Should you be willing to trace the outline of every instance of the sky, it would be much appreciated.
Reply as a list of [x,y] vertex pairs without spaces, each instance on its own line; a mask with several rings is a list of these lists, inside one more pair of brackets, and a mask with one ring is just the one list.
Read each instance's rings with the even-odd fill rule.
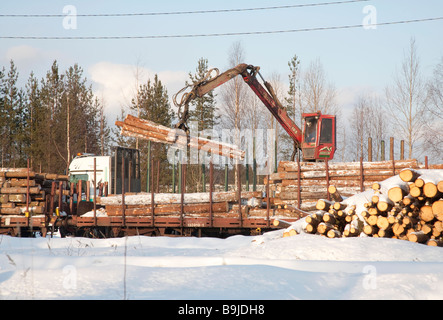
[[[394,72],[400,65],[411,38],[415,38],[424,76],[430,76],[435,65],[443,58],[443,20],[391,25],[380,25],[373,29],[365,29],[362,24],[374,22],[380,23],[407,20],[443,17],[443,1],[439,0],[383,0],[377,0],[317,6],[306,6],[292,8],[229,12],[106,17],[94,16],[79,16],[86,14],[153,13],[254,8],[333,2],[338,0],[304,0],[296,1],[284,0],[272,1],[268,0],[240,1],[226,0],[222,2],[189,0],[185,1],[78,1],[42,1],[19,0],[0,2],[0,65],[8,68],[9,60],[13,59],[20,73],[20,80],[24,84],[32,70],[38,78],[42,78],[55,59],[63,71],[76,62],[82,67],[97,96],[104,99],[108,116],[112,122],[123,104],[127,106],[135,91],[137,65],[140,72],[141,83],[157,74],[168,90],[170,96],[183,87],[189,72],[194,72],[200,58],[208,58],[209,66],[225,70],[228,66],[228,54],[234,42],[240,42],[244,51],[245,63],[260,66],[263,77],[278,73],[285,82],[289,73],[288,62],[295,54],[300,58],[302,67],[307,67],[312,60],[319,59],[323,65],[329,81],[337,87],[339,103],[349,112],[359,93],[365,92],[383,92],[383,88],[391,82]],[[359,24],[358,28],[263,34],[174,38],[86,40],[6,39],[1,37],[18,36],[57,37],[190,35],[306,29],[341,26]],[[1,16],[13,14],[42,14],[59,15],[54,17],[19,17]]]

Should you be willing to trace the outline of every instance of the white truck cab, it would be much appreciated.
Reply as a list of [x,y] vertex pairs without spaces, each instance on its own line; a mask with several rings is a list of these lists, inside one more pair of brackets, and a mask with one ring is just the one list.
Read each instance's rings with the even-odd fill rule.
[[96,185],[98,189],[99,184],[107,182],[107,194],[111,193],[111,156],[96,156],[92,154],[78,154],[72,161],[69,167],[70,182],[78,183],[79,179],[84,182],[89,181],[89,191],[90,189],[89,199],[86,195],[86,199],[81,199],[92,201],[94,193],[92,191],[94,187],[94,158],[96,162]]
[[[93,201],[94,193],[94,158],[96,165],[95,169],[96,179],[96,189],[102,183],[107,186],[107,190],[102,190],[108,194],[119,194],[122,190],[122,165],[124,159],[125,177],[125,190],[133,192],[141,192],[140,173],[140,155],[139,150],[135,149],[119,147],[112,147],[112,151],[113,155],[109,156],[99,156],[89,153],[79,154],[74,158],[70,164],[69,169],[70,182],[78,183],[79,180],[82,180],[82,200]],[[89,195],[86,195],[86,182],[89,181]]]

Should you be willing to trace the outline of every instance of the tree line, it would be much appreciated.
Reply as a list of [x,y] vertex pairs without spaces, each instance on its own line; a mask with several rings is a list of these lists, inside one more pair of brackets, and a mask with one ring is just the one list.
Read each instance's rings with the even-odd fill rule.
[[93,95],[92,89],[84,75],[81,67],[75,64],[62,73],[56,60],[42,79],[38,79],[31,73],[23,89],[18,86],[18,72],[15,63],[11,60],[8,69],[4,67],[0,71],[0,119],[1,167],[26,167],[29,158],[31,168],[45,172],[62,173],[67,171],[70,162],[77,153],[87,153],[104,154],[107,150],[109,144],[110,134],[103,107],[98,98]]

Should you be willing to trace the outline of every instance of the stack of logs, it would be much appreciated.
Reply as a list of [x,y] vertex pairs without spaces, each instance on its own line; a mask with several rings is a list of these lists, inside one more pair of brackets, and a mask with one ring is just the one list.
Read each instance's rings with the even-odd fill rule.
[[[47,210],[47,197],[51,194],[52,186],[53,180],[65,181],[69,178],[65,175],[41,173],[37,173],[33,171],[28,172],[28,168],[0,168],[0,215],[25,215],[27,211],[30,214],[44,214]],[[54,195],[58,195],[59,190],[54,190]]]
[[396,161],[362,162],[330,163],[326,166],[326,162],[300,162],[298,167],[298,162],[284,161],[280,161],[277,172],[270,175],[271,191],[275,191],[274,204],[283,207],[287,205],[299,206],[299,208],[305,211],[310,211],[315,210],[317,199],[327,198],[327,187],[334,184],[342,195],[348,197],[371,188],[372,184],[377,181],[381,181],[399,173],[402,169],[409,168],[419,168],[417,160],[399,160]]
[[124,121],[116,121],[115,124],[121,128],[121,135],[137,138],[170,145],[174,148],[181,149],[186,149],[187,147],[200,150],[204,150],[218,155],[240,160],[244,159],[245,152],[234,145],[220,142],[215,140],[211,140],[197,136],[186,136],[186,134],[183,130],[177,129],[172,129],[158,124],[151,121],[135,117],[131,115],[127,115]]
[[[125,211],[125,216],[151,216],[153,207],[155,216],[177,216],[181,215],[181,194],[167,193],[138,193],[134,194],[126,193],[124,199],[125,203],[124,207]],[[238,192],[212,192],[212,207],[213,217],[218,217],[223,218],[230,217],[235,218],[239,217],[239,209]],[[242,218],[266,217],[268,213],[266,201],[261,191],[243,191],[241,194],[241,206]],[[183,193],[183,214],[187,217],[209,217],[210,213],[210,193]],[[122,195],[109,195],[99,199],[99,204],[105,206],[105,210],[108,216],[122,216],[123,209],[122,204]],[[272,217],[287,218],[300,218],[304,216],[300,211],[290,206],[284,209],[270,209],[268,214]],[[152,204],[152,197],[154,197],[154,207]]]
[[380,183],[373,183],[372,189],[344,200],[332,185],[329,190],[334,200],[330,201],[323,199],[318,200],[316,205],[317,211],[306,218],[305,232],[321,234],[331,238],[360,236],[361,234],[374,237],[384,237],[408,240],[413,242],[424,243],[433,246],[443,246],[443,170],[426,170],[404,169],[399,174]]
[[[151,216],[153,206],[155,216],[161,216],[180,215],[182,210],[181,203],[182,201],[181,194],[173,193],[141,193],[131,194],[127,193],[124,198],[125,204],[125,216]],[[221,215],[238,217],[238,192],[212,192],[212,210],[215,218]],[[183,193],[183,213],[187,216],[209,216],[210,208],[210,202],[209,193]],[[122,216],[122,195],[110,195],[100,199],[100,204],[104,205],[108,216]],[[262,201],[262,192],[242,192],[241,198],[252,201],[248,207],[261,207]],[[154,197],[154,205],[152,205],[152,197]]]

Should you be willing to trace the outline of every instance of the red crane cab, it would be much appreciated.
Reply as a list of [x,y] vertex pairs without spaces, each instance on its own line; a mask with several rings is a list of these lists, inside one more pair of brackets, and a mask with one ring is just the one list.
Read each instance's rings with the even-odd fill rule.
[[303,135],[301,147],[304,161],[331,160],[333,159],[336,148],[336,117],[332,115],[324,115],[319,112],[315,113],[302,113],[303,121]]

